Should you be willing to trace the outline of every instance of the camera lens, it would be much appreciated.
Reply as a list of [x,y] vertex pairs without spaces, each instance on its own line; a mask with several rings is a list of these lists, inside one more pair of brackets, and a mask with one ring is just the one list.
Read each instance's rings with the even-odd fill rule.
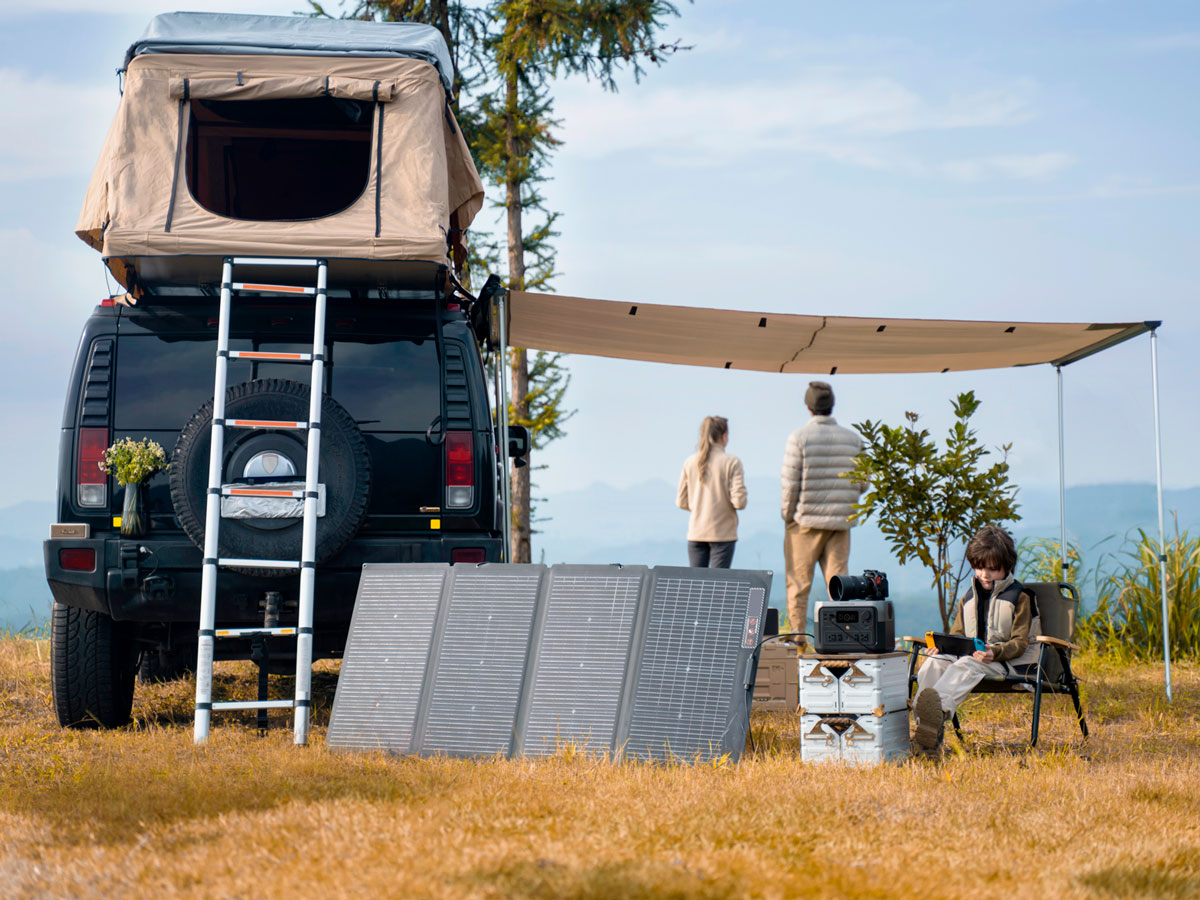
[[874,586],[868,578],[861,576],[838,575],[830,579],[829,586],[829,592],[831,599],[835,601],[843,600],[864,599],[874,595]]

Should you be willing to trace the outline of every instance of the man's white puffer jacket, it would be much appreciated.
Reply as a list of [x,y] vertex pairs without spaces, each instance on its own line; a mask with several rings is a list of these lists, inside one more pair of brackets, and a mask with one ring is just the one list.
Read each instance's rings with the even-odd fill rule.
[[862,448],[861,440],[856,432],[838,425],[833,417],[828,415],[814,415],[810,421],[789,436],[782,467],[782,517],[787,522],[795,522],[802,527],[826,530],[849,530],[852,507],[865,486],[839,476],[853,468],[855,458]]

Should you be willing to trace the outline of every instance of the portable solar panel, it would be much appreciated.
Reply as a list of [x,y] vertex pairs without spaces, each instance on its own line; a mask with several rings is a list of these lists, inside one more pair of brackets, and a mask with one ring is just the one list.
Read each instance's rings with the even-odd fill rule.
[[754,676],[754,658],[761,637],[770,577],[759,572],[738,570],[658,567],[652,571],[649,588],[650,601],[644,632],[637,651],[636,676],[625,753],[636,758],[714,758],[728,753],[736,761],[745,745]]
[[416,745],[420,752],[465,756],[510,754],[530,644],[531,630],[545,567],[537,565],[490,564],[477,567],[453,566],[445,619],[434,649],[434,677],[429,704]]
[[617,750],[617,728],[646,567],[561,565],[551,568],[535,636],[527,704],[523,712],[518,751],[528,755],[552,754],[564,742],[574,743],[593,753]]
[[332,748],[465,756],[550,755],[568,742],[590,752],[650,759],[740,757],[748,730],[755,657],[761,637],[771,577],[769,572],[664,567],[488,565],[376,564],[364,566],[327,737]]
[[413,752],[413,738],[444,584],[452,567],[444,564],[364,564],[327,734],[328,746],[340,749],[384,749],[400,753]]

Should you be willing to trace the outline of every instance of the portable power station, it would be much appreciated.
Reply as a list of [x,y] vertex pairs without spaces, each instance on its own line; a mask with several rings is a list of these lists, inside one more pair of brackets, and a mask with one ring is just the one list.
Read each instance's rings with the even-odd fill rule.
[[892,652],[895,644],[895,622],[892,602],[886,599],[846,601],[818,601],[815,606],[814,619],[814,644],[817,653],[864,653],[871,654]]

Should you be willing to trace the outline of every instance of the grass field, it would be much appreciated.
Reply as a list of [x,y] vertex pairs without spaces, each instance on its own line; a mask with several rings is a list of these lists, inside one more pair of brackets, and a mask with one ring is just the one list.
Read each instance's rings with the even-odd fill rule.
[[[853,898],[965,897],[1200,898],[1200,668],[1176,667],[1174,705],[1163,701],[1160,669],[1085,658],[1079,666],[1092,738],[1081,744],[1068,698],[1046,700],[1038,751],[1022,749],[1030,703],[1020,698],[978,697],[965,707],[966,747],[951,739],[946,760],[862,769],[806,766],[799,761],[796,722],[784,714],[755,714],[756,748],[737,765],[614,765],[570,751],[544,761],[471,761],[332,754],[322,747],[337,669],[322,663],[313,747],[295,748],[282,724],[260,739],[250,719],[219,718],[207,747],[191,745],[191,681],[138,688],[134,725],[115,732],[63,732],[52,720],[47,643],[21,638],[0,638],[0,897],[194,897],[673,898],[798,897]],[[217,694],[253,695],[253,669],[247,664],[219,664]]]

